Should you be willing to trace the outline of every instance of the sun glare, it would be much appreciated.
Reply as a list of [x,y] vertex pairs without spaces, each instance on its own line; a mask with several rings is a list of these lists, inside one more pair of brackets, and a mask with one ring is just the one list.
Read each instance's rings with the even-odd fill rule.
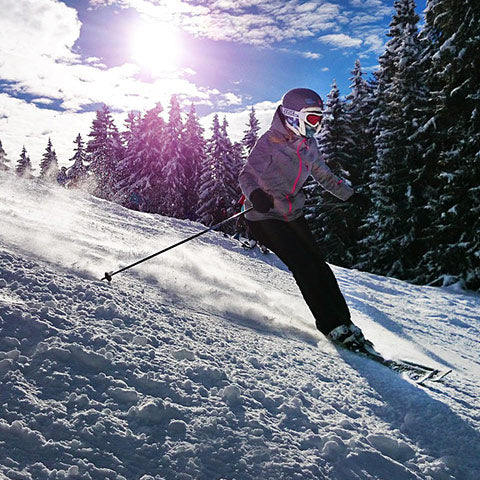
[[177,30],[169,24],[163,23],[142,24],[137,28],[132,37],[131,50],[134,61],[154,74],[172,70],[178,65],[180,51],[179,44],[179,35]]

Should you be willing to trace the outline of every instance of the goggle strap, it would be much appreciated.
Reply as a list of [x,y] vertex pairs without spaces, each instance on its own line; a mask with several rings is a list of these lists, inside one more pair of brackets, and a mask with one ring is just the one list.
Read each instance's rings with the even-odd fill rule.
[[299,112],[282,106],[281,109],[282,113],[286,116],[297,118],[299,118]]

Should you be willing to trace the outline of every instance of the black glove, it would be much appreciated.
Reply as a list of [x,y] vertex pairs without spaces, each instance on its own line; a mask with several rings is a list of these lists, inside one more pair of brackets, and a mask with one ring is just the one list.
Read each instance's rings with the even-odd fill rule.
[[253,205],[254,209],[261,213],[266,213],[274,207],[274,199],[271,195],[266,193],[261,189],[259,188],[255,190],[250,194],[250,200]]
[[353,203],[355,205],[361,208],[365,208],[366,209],[371,207],[372,203],[369,197],[363,193],[355,192],[349,199],[349,201]]

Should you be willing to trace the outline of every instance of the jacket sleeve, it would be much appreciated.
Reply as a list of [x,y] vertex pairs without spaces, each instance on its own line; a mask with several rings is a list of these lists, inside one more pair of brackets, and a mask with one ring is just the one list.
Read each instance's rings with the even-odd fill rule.
[[257,143],[250,154],[246,163],[240,173],[239,178],[239,183],[243,193],[249,199],[252,192],[257,189],[260,188],[264,189],[265,187],[262,183],[262,175],[266,170],[271,162],[271,157],[259,141]]
[[349,186],[345,180],[335,175],[326,164],[324,159],[317,147],[314,139],[312,139],[304,146],[305,154],[309,159],[311,163],[311,173],[315,180],[326,190],[338,198],[345,201],[349,199],[353,195],[354,191],[352,187]]

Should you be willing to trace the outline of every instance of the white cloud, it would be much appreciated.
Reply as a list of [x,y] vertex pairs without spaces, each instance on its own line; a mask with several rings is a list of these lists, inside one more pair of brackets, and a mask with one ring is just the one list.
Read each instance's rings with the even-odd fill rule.
[[[90,4],[96,7],[114,4],[123,7],[129,7],[149,18],[156,18],[173,23],[194,35],[213,39],[260,45],[270,44],[281,41],[312,37],[317,33],[334,27],[340,22],[346,23],[349,19],[342,15],[340,6],[332,2],[317,3],[313,1],[302,3],[298,0],[290,0],[286,2],[279,0],[206,0],[200,5],[193,5],[185,0],[90,0]],[[252,6],[256,9],[253,14]]]
[[[224,95],[224,97],[223,104],[228,106],[241,105],[242,103],[242,97],[230,92],[229,92]],[[221,103],[220,106],[222,106]]]
[[[360,47],[366,35],[372,33],[360,30],[370,28],[386,15],[391,14],[391,8],[385,6],[382,0],[351,0],[348,6],[340,0],[323,1],[283,0],[203,0],[200,5],[193,5],[190,0],[90,0],[92,5],[110,4],[114,3],[119,6],[133,8],[146,17],[163,19],[174,24],[193,35],[218,40],[262,46],[272,46],[277,43],[286,41],[294,43],[303,39],[316,38],[336,48]],[[380,47],[369,39],[364,43],[371,46],[365,53],[378,52]],[[311,52],[301,54],[307,58],[319,58],[318,54]]]
[[357,47],[361,46],[363,42],[360,38],[353,38],[348,35],[344,34],[330,34],[328,35],[324,35],[317,38],[322,42],[326,43],[335,47],[340,48],[353,47]]
[[362,64],[362,70],[365,72],[375,72],[379,70],[380,69],[380,65],[378,64],[371,66],[363,66]]
[[298,5],[296,8],[297,11],[302,13],[305,12],[311,12],[315,10],[318,6],[318,3],[314,2],[306,2],[306,3]]
[[166,22],[177,22],[181,18],[188,15],[196,16],[199,15],[205,15],[210,12],[210,8],[202,5],[192,5],[189,3],[182,0],[108,0],[108,4],[115,4],[125,8],[132,8],[149,19],[156,18]]
[[[78,19],[76,11],[62,3],[54,0],[44,0],[40,2],[36,0],[2,0],[0,22],[0,43],[2,47],[2,56],[9,55],[17,55],[26,61],[35,59],[40,56],[52,59],[63,59],[74,63],[79,58],[71,52],[71,48],[79,35],[81,25]],[[34,70],[35,64],[29,66]]]
[[108,5],[117,3],[116,0],[89,0],[89,3],[94,6],[106,6]]
[[371,51],[380,54],[384,51],[385,45],[385,41],[383,37],[379,34],[372,33],[372,34],[367,35],[364,40],[364,43],[370,47],[368,51]]
[[[211,97],[223,105],[239,105],[242,98],[231,93],[214,92],[210,89],[197,87],[193,82],[182,77],[183,72],[169,71],[150,82],[143,82],[138,79],[139,67],[132,64],[125,64],[109,69],[96,57],[90,57],[83,65],[72,49],[80,33],[81,24],[78,19],[76,10],[54,0],[1,0],[0,33],[0,78],[9,83],[1,97],[0,136],[10,158],[17,158],[24,143],[34,164],[38,163],[50,135],[60,160],[66,162],[71,156],[74,137],[80,132],[87,135],[94,113],[82,113],[91,109],[92,104],[106,103],[115,111],[126,112],[132,110],[147,111],[159,101],[166,107],[172,94],[179,94],[198,104],[212,104]],[[33,97],[32,103],[22,100],[26,95]],[[51,108],[55,104],[66,111],[61,111]],[[122,113],[122,122],[126,115]]]
[[322,58],[322,55],[318,53],[314,52],[310,52],[306,51],[308,52],[300,52],[300,54],[306,58],[312,59],[316,60]]
[[1,78],[10,83],[9,91],[18,96],[28,94],[41,99],[44,105],[55,100],[60,102],[62,107],[68,110],[81,111],[84,106],[104,102],[116,109],[128,111],[133,109],[142,110],[149,108],[158,101],[165,104],[173,93],[187,95],[193,100],[205,100],[211,93],[207,88],[199,88],[192,82],[183,77],[183,71],[162,72],[162,76],[151,82],[143,82],[138,79],[139,67],[132,64],[125,64],[112,68],[106,68],[97,57],[89,57],[85,64],[81,64],[79,56],[75,54],[71,50],[80,33],[80,24],[76,11],[62,3],[52,0],[45,0],[41,2],[34,0],[1,0],[4,5],[0,19],[0,39],[2,47],[0,52]]
[[31,101],[34,103],[40,105],[50,105],[54,104],[54,100],[53,100],[50,98],[35,98]]
[[391,9],[385,6],[382,0],[350,0],[351,5],[357,8],[361,8],[374,9],[382,11],[386,11],[390,12]]

